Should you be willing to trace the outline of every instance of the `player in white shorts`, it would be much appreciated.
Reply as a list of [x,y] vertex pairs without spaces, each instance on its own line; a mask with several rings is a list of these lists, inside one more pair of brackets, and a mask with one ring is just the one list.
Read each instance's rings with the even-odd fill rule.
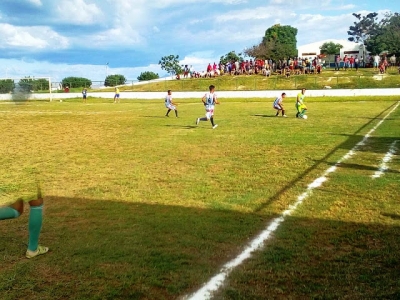
[[217,100],[217,96],[215,93],[215,86],[210,84],[209,88],[209,92],[204,95],[202,99],[202,101],[205,107],[206,113],[206,117],[196,119],[196,125],[198,125],[200,121],[206,121],[210,120],[212,125],[213,130],[214,129],[218,127],[218,124],[214,124],[214,116],[215,104],[220,104]]
[[165,99],[165,106],[168,110],[165,116],[168,117],[171,110],[174,110],[175,112],[176,117],[178,117],[178,112],[176,108],[176,106],[177,104],[173,102],[172,98],[172,94],[171,90],[168,90],[167,93],[167,95]]
[[282,117],[288,117],[285,115],[285,111],[283,105],[283,100],[286,96],[286,93],[282,93],[282,95],[281,96],[276,98],[273,104],[273,108],[277,110],[276,116],[280,116],[279,115],[280,110],[282,113]]

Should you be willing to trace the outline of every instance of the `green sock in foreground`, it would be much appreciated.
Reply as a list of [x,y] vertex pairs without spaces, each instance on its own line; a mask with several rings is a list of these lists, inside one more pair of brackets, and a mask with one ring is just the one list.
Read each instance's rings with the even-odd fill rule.
[[28,250],[31,251],[36,251],[38,247],[38,243],[41,229],[42,225],[43,205],[39,206],[31,206],[30,208],[29,221],[29,227],[28,225],[29,232],[29,239]]
[[29,240],[28,249],[26,252],[26,257],[30,259],[48,252],[49,248],[38,245],[38,242],[42,225],[43,205],[39,206],[31,206],[30,210],[29,221]]
[[11,207],[4,207],[0,208],[0,220],[2,220],[18,218],[20,215],[18,211]]

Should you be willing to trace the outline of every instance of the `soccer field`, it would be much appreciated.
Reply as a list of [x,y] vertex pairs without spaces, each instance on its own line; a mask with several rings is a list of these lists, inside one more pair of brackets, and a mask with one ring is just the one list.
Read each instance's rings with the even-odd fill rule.
[[[268,227],[271,222],[296,203],[303,193],[307,193],[305,200],[288,214],[258,251],[231,272],[213,299],[340,298],[359,299],[376,298],[395,299],[400,297],[400,156],[400,108],[396,96],[382,101],[354,101],[350,98],[335,102],[316,98],[307,100],[309,120],[295,119],[294,99],[285,98],[288,118],[275,117],[271,99],[246,101],[221,99],[222,104],[216,107],[215,120],[219,127],[213,130],[206,121],[195,126],[195,118],[204,116],[204,109],[200,101],[186,100],[178,102],[179,118],[165,116],[163,101],[134,101],[115,104],[90,99],[86,105],[77,101],[55,102],[0,103],[1,156],[0,191],[18,191],[34,173],[45,194],[45,212],[41,243],[51,248],[49,253],[31,261],[23,258],[27,237],[27,211],[20,219],[0,222],[0,299],[175,299],[190,296],[219,272],[222,266],[238,256],[257,235]],[[374,177],[378,169],[385,172]]]

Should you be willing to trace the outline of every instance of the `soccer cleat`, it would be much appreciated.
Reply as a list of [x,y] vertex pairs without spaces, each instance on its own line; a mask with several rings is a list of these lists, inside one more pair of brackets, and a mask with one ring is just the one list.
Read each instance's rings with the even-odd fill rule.
[[216,124],[211,128],[214,129],[218,127],[218,124]]
[[198,125],[200,121],[200,118],[197,118],[196,121],[196,125]]
[[49,250],[49,248],[48,247],[44,247],[39,245],[36,251],[32,251],[28,250],[26,252],[26,256],[28,259],[33,258],[40,255],[47,253]]
[[283,115],[282,117],[287,117],[287,115]]

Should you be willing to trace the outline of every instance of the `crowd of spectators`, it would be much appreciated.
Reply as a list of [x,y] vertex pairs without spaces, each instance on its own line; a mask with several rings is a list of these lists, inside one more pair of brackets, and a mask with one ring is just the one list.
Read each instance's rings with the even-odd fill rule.
[[[221,62],[213,64],[209,63],[205,71],[195,71],[192,66],[185,65],[183,69],[183,78],[206,78],[215,77],[223,75],[249,75],[256,74],[263,75],[268,77],[274,74],[289,77],[293,75],[310,74],[320,74],[324,68],[325,61],[322,61],[323,56],[305,58],[297,57],[275,61],[271,59],[262,60],[260,59],[252,59],[240,61],[236,60],[229,61],[225,63]],[[343,58],[336,54],[334,61],[336,71],[343,70],[357,70],[361,67],[373,67],[382,74],[386,72],[388,67],[392,66],[396,66],[396,58],[394,55],[388,59],[386,56],[368,56],[365,61],[357,55],[345,55]],[[177,76],[178,80],[181,77]],[[400,74],[400,65],[399,72]]]
[[213,63],[214,64],[209,63],[205,71],[195,71],[192,66],[185,65],[183,72],[184,78],[190,77],[195,78],[199,78],[214,77],[224,75],[245,75],[260,74],[266,76],[271,76],[272,74],[283,75],[289,78],[291,75],[310,74],[320,74],[322,71],[322,62],[320,57],[315,57],[314,59],[296,57],[287,59],[275,61],[271,59],[262,60],[260,59],[252,59],[240,61],[228,61],[227,63],[219,62],[219,64]]

